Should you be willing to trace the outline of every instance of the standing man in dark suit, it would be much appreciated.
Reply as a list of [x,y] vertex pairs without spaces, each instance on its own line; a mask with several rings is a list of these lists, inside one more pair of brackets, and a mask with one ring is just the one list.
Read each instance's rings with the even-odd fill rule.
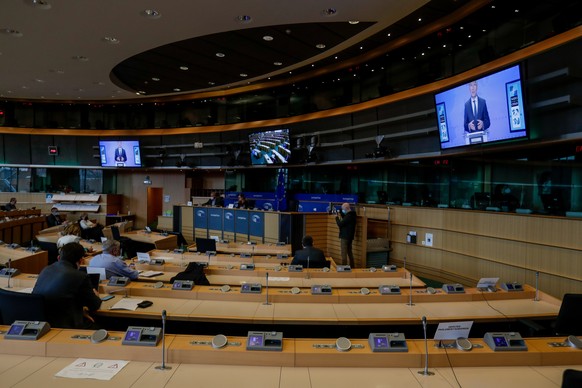
[[322,268],[328,266],[328,263],[325,257],[324,252],[320,249],[313,247],[313,239],[310,235],[305,235],[302,240],[303,249],[296,251],[291,264],[294,265],[301,265],[306,268]]
[[[343,203],[339,214],[336,214],[336,222],[339,228],[339,233],[342,263],[344,265],[348,264],[352,267],[354,267],[354,258],[352,250],[352,245],[356,229],[357,215],[355,211],[351,209],[350,205],[347,203]],[[349,264],[348,261],[348,256],[349,258]]]
[[487,107],[486,100],[477,95],[477,81],[470,81],[469,87],[471,98],[465,103],[464,116],[464,128],[465,132],[472,133],[470,132],[484,131],[490,127],[490,120]]
[[79,271],[80,263],[85,253],[83,246],[78,243],[68,243],[61,248],[58,261],[44,268],[39,275],[32,293],[44,296],[47,301],[47,307],[50,324],[57,327],[68,328],[92,328],[94,321],[89,312],[95,311],[100,308],[102,302],[97,291],[93,289],[89,276],[83,272]]
[[114,160],[117,162],[126,162],[127,160],[126,152],[124,148],[122,148],[122,142],[119,142],[118,144],[118,148],[115,149],[115,151]]

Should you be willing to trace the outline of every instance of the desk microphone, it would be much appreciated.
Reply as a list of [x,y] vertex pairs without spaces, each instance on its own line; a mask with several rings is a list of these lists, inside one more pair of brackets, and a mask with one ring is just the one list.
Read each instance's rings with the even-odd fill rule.
[[428,353],[427,329],[427,321],[426,316],[423,316],[422,319],[425,347],[425,367],[423,371],[418,371],[418,375],[419,374],[427,376],[434,375],[434,372],[430,372],[428,369],[429,356]]
[[10,282],[12,276],[11,265],[11,260],[9,257],[8,262],[8,273],[7,288],[12,288]]
[[310,255],[308,255],[307,260],[307,266],[306,279],[310,279],[310,275],[309,271],[310,265]]
[[536,271],[536,295],[534,299],[534,302],[539,302],[540,298],[540,290],[539,286],[540,282],[540,271]]
[[265,305],[270,305],[269,300],[268,291],[269,293],[269,274],[270,273],[266,272],[266,300],[264,304]]
[[405,272],[406,270],[406,256],[404,256],[403,261],[403,268]]
[[413,275],[414,274],[410,273],[410,278],[409,295],[409,301],[407,305],[410,306],[414,306],[414,304],[412,302],[412,287]]
[[154,369],[163,370],[167,370],[171,369],[171,367],[166,365],[165,362],[166,357],[165,352],[165,336],[166,316],[167,318],[166,310],[163,310],[162,313],[162,365],[154,367],[156,368]]

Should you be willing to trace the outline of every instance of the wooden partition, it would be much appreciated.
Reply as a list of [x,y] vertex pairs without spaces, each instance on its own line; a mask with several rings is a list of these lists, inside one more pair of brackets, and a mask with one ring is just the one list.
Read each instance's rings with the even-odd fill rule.
[[[393,207],[392,212],[392,236],[393,260],[400,264],[406,256],[408,269],[418,275],[449,282],[459,282],[472,287],[482,277],[500,277],[500,281],[516,281],[536,285],[536,272],[539,273],[539,289],[560,298],[567,292],[582,293],[582,220],[546,216],[445,209],[414,207]],[[417,244],[407,243],[406,236],[411,231],[417,232]],[[433,246],[426,246],[426,233],[433,234]]]

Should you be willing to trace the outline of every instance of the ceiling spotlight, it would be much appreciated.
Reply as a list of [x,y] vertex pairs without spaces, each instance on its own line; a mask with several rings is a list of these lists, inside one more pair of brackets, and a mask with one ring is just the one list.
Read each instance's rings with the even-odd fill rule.
[[248,77],[248,74],[246,73],[240,73],[239,76],[245,78],[243,77]]
[[47,10],[51,9],[52,6],[51,5],[48,1],[42,0],[25,0],[25,3],[29,4],[31,6],[37,9],[43,10]]
[[82,62],[86,62],[89,61],[89,58],[85,56],[79,55],[77,56],[73,56],[72,59],[77,60]]
[[64,70],[60,69],[50,69],[49,71],[52,73],[63,74],[65,73]]
[[268,41],[273,41],[274,38],[273,37],[269,35],[265,35],[264,37],[263,35],[263,40]]
[[119,39],[114,37],[107,36],[103,38],[103,42],[104,41],[110,44],[119,44],[120,42],[120,40]]
[[173,91],[175,92],[179,92],[182,90],[179,88],[174,88]]
[[180,66],[179,69],[185,71],[189,70],[189,67],[187,66]]
[[357,20],[351,20],[347,22],[350,24],[353,25],[359,24],[359,21]]
[[275,66],[280,66],[284,63],[277,61],[273,63]]
[[211,86],[215,85],[215,82],[211,81],[210,81],[207,83]]
[[318,43],[320,44],[316,44],[316,48],[321,49],[325,49],[326,47],[326,45],[322,43]]
[[250,23],[252,21],[252,17],[248,15],[241,15],[237,17],[236,20],[241,23]]
[[153,9],[144,9],[146,10],[142,11],[142,15],[148,18],[153,19],[157,19],[161,17],[161,15],[157,10]]
[[225,56],[225,54],[220,52],[217,52],[215,55],[220,58],[226,57]]
[[334,8],[327,8],[322,11],[322,15],[328,17],[329,17],[333,16],[337,14],[337,10]]
[[14,29],[6,28],[1,30],[2,33],[13,37],[17,37],[18,38],[23,36],[23,34],[19,31]]
[[160,81],[160,78],[156,77],[155,77],[150,78],[154,81]]

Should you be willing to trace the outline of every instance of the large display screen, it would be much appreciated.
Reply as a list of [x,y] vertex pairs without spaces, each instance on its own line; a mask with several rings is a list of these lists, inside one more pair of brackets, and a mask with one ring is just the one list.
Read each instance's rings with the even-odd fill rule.
[[445,149],[464,146],[501,141],[510,139],[527,138],[528,134],[525,119],[523,93],[520,66],[516,65],[434,95],[441,149]]
[[251,160],[252,165],[263,165],[282,164],[287,163],[291,155],[291,151],[289,133],[289,129],[279,129],[277,130],[264,131],[250,134],[249,137]]
[[141,167],[142,165],[139,141],[135,140],[125,140],[123,141],[99,141],[100,158],[101,166],[104,167]]

